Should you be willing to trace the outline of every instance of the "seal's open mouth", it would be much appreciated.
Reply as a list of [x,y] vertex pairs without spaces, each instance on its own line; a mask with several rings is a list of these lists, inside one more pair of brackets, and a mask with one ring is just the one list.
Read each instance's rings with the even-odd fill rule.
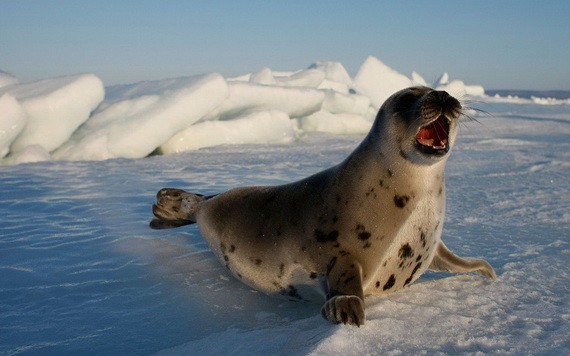
[[437,120],[421,128],[418,132],[416,136],[417,145],[422,152],[426,154],[445,155],[449,150],[448,140],[450,127],[448,119],[444,115],[440,115]]

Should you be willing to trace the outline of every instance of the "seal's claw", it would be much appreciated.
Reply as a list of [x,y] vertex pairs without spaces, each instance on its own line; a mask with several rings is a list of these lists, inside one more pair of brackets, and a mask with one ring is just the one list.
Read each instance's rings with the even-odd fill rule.
[[329,299],[321,309],[321,313],[325,319],[337,324],[341,323],[346,324],[354,325],[359,327],[365,323],[364,302],[358,296],[350,295],[339,295]]

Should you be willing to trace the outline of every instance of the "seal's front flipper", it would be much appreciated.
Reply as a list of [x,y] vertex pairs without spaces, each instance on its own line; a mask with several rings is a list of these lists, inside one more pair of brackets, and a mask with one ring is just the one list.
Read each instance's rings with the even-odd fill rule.
[[337,257],[333,257],[327,267],[327,281],[328,287],[327,296],[327,300],[321,310],[323,317],[328,320],[337,324],[341,323],[359,326],[365,324],[364,299],[361,276],[362,272],[360,266],[357,262],[345,260],[337,262]]
[[338,295],[329,299],[322,308],[321,312],[324,318],[332,322],[337,324],[341,323],[355,325],[359,327],[364,324],[365,320],[364,307],[364,303],[362,299],[354,295]]
[[150,223],[150,227],[154,229],[164,229],[173,228],[195,223],[196,221],[195,217],[200,205],[205,199],[202,195],[188,192],[179,189],[169,188],[162,188],[157,194],[156,199],[156,203],[152,205],[152,210],[155,217]]
[[474,258],[464,259],[454,254],[447,248],[443,242],[440,242],[433,260],[429,268],[430,270],[439,271],[446,271],[456,273],[477,272],[491,279],[496,279],[496,273],[490,264],[483,260]]

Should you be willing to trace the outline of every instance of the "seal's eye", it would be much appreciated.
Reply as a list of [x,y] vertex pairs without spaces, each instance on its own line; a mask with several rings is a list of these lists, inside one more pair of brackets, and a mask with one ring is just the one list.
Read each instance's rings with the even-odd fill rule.
[[401,95],[397,100],[395,104],[395,111],[398,112],[405,112],[411,110],[413,107],[415,103],[416,105],[418,94],[417,96],[414,92],[408,91]]

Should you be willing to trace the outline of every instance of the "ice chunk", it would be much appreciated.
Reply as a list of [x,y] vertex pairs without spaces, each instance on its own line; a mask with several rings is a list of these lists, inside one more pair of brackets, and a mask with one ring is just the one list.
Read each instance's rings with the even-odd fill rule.
[[396,91],[403,89],[412,85],[412,81],[407,77],[401,74],[389,67],[373,56],[369,56],[360,67],[355,77],[354,82],[356,90],[360,93],[369,96],[374,107],[379,108],[386,99]]
[[175,153],[212,146],[227,144],[275,143],[281,143],[293,141],[295,136],[291,120],[287,114],[274,110],[269,111],[255,112],[227,121],[209,121],[203,122],[193,125],[185,130],[181,131],[160,147],[160,151],[165,154]]
[[474,96],[483,96],[485,95],[485,91],[483,86],[479,85],[465,85],[465,90],[467,95]]
[[292,87],[301,87],[316,88],[322,83],[325,78],[325,74],[323,71],[314,69],[307,69],[288,76],[280,76],[276,75],[275,79],[278,85]]
[[419,74],[417,72],[413,71],[412,74],[412,79],[413,85],[422,86],[427,86],[427,83],[423,77]]
[[74,160],[92,160],[114,158],[114,157],[139,158],[146,156],[177,133],[201,119],[204,115],[217,107],[228,96],[228,86],[223,77],[217,74],[209,74],[202,76],[143,82],[113,91],[114,101],[103,105],[73,136],[69,141],[54,153],[54,158]]
[[356,94],[344,94],[331,90],[327,90],[325,98],[323,102],[322,109],[332,113],[349,113],[361,115],[365,115],[368,113],[371,103],[369,98],[365,96]]
[[3,164],[14,165],[16,164],[31,163],[47,161],[51,160],[50,153],[43,147],[39,145],[30,145],[19,151],[15,153],[11,153],[8,157],[1,161]]
[[460,99],[460,98],[464,97],[466,93],[465,89],[465,85],[462,81],[458,80],[454,80],[445,84],[441,84],[434,89],[439,90],[444,90],[453,96]]
[[16,84],[19,82],[17,78],[10,74],[6,72],[2,71],[0,71],[0,88],[3,87],[11,85]]
[[104,97],[104,88],[100,79],[91,74],[84,74],[44,80],[27,84],[21,84],[0,88],[0,95],[7,93],[15,97],[27,113],[28,121],[21,133],[15,140],[11,147],[11,152],[17,152],[31,145],[39,145],[48,151],[52,151],[64,143],[81,124],[86,121],[92,111],[97,107]]
[[27,121],[27,116],[24,110],[13,96],[9,94],[0,95],[0,158],[4,157],[9,151],[10,145],[13,141],[23,129]]
[[433,86],[434,88],[440,86],[447,85],[449,82],[449,76],[447,72],[442,73],[440,76],[433,84]]
[[372,125],[372,121],[360,115],[342,113],[340,114],[333,114],[325,110],[321,110],[309,116],[297,119],[298,128],[304,131],[315,131],[336,134],[363,134],[368,132]]
[[455,80],[449,81],[449,77],[447,73],[444,73],[436,83],[440,83],[435,86],[436,90],[444,90],[453,96],[460,98],[466,95],[475,96],[484,96],[484,88],[479,85],[466,85],[463,81],[459,80]]
[[229,89],[229,97],[215,110],[206,116],[204,120],[219,119],[230,119],[253,111],[276,110],[281,111],[294,118],[305,116],[317,111],[321,108],[325,95],[324,91],[311,88],[297,88],[274,86],[268,86],[251,83],[237,81],[228,83]]
[[311,69],[317,69],[323,71],[325,74],[325,78],[322,82],[318,87],[320,89],[330,89],[343,94],[349,94],[354,84],[352,80],[344,67],[341,63],[335,62],[317,62],[308,67]]
[[325,79],[331,81],[344,84],[348,86],[352,86],[353,82],[348,73],[342,64],[338,62],[326,61],[319,61],[309,66],[309,69],[314,69],[322,71],[325,75]]
[[252,83],[267,85],[276,85],[277,83],[270,69],[265,67],[257,73],[253,73],[248,80]]

